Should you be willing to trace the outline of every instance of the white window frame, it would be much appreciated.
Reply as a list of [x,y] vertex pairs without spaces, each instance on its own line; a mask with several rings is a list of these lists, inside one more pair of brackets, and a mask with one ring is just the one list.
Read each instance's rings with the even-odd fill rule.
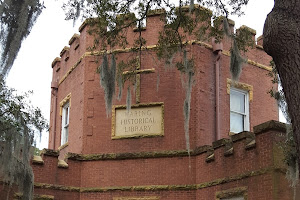
[[67,143],[68,141],[69,129],[69,125],[70,109],[70,104],[68,101],[67,104],[66,102],[62,108],[62,122],[61,139],[61,145],[63,145]]
[[[249,113],[249,91],[242,90],[234,87],[231,87],[230,90],[230,95],[232,91],[233,91],[237,93],[242,93],[245,97],[244,99],[245,103],[244,101],[245,109],[245,113],[235,112],[237,111],[231,111],[231,107],[230,109],[230,113],[234,113],[239,114],[244,116],[243,119],[243,125],[244,123],[243,131],[248,131],[250,130]],[[230,132],[236,134],[236,132],[233,132],[230,126]],[[231,118],[230,119],[231,121]]]

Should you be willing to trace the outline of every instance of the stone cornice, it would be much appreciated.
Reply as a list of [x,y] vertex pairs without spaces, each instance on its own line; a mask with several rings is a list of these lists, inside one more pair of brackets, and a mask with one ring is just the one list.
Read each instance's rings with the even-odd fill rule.
[[253,127],[254,133],[254,134],[258,134],[263,133],[268,131],[273,130],[281,132],[286,133],[287,128],[288,124],[287,124],[273,120],[266,122],[259,125]]
[[[245,147],[247,149],[255,143],[255,134],[259,134],[271,130],[273,130],[285,133],[286,131],[286,124],[276,121],[272,120],[259,125],[254,127],[254,133],[250,132],[242,132],[238,134],[234,134],[227,139],[223,139],[215,141],[212,146],[206,145],[201,146],[197,147],[190,152],[190,156],[197,156],[202,154],[207,153],[221,147],[226,147],[229,143],[233,143],[237,141],[246,140]],[[155,158],[174,157],[185,157],[189,156],[187,150],[170,150],[166,151],[140,152],[115,153],[93,154],[85,154],[67,153],[66,160],[86,161],[109,160],[139,159]]]

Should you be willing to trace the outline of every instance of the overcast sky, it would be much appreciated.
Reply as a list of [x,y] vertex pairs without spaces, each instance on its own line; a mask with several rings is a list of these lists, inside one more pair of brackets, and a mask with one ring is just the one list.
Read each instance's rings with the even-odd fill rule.
[[[68,42],[74,33],[78,33],[78,28],[81,22],[77,23],[73,28],[73,22],[64,20],[64,13],[61,7],[61,1],[45,0],[45,4],[46,8],[39,17],[30,34],[23,43],[17,58],[12,69],[7,79],[7,84],[21,92],[32,90],[34,93],[31,98],[33,105],[40,107],[45,117],[49,120],[50,114],[50,89],[52,77],[52,71],[51,64],[55,57],[59,57],[59,54],[63,47],[68,45]],[[262,35],[263,27],[267,15],[271,10],[275,0],[251,0],[245,10],[246,15],[240,18],[230,18],[235,20],[237,28],[243,25],[249,26],[257,31],[256,37]],[[38,146],[41,148],[47,148],[48,142],[48,133],[44,133],[41,145]]]

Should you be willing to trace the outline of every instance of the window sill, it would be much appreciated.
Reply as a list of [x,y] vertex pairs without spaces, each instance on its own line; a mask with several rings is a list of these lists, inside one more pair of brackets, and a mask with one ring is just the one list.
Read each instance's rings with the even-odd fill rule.
[[228,135],[230,136],[235,135],[240,133],[231,132],[230,131]]

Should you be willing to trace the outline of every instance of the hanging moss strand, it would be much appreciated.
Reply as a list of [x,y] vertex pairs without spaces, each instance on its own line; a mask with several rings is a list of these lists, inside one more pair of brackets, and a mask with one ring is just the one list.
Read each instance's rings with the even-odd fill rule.
[[105,97],[105,101],[106,109],[107,116],[110,116],[112,107],[112,103],[115,92],[115,88],[116,70],[116,62],[114,54],[112,54],[111,59],[111,65],[109,69],[108,65],[108,61],[107,56],[108,55],[104,54],[102,63],[100,67],[100,84],[104,90]]
[[129,85],[127,89],[127,93],[126,104],[127,112],[129,112],[131,108],[131,90]]
[[193,75],[194,75],[192,62],[187,59],[187,53],[185,49],[184,51],[183,62],[184,72],[185,70],[185,75],[187,79],[185,84],[186,90],[186,95],[183,107],[184,119],[185,141],[186,139],[186,148],[188,152],[188,155],[190,155],[190,148],[189,129],[190,112],[191,96],[193,79]]
[[245,61],[245,59],[241,56],[235,39],[233,41],[233,46],[230,51],[231,55],[230,66],[230,70],[233,80],[238,80],[240,76],[242,69],[243,64]]

